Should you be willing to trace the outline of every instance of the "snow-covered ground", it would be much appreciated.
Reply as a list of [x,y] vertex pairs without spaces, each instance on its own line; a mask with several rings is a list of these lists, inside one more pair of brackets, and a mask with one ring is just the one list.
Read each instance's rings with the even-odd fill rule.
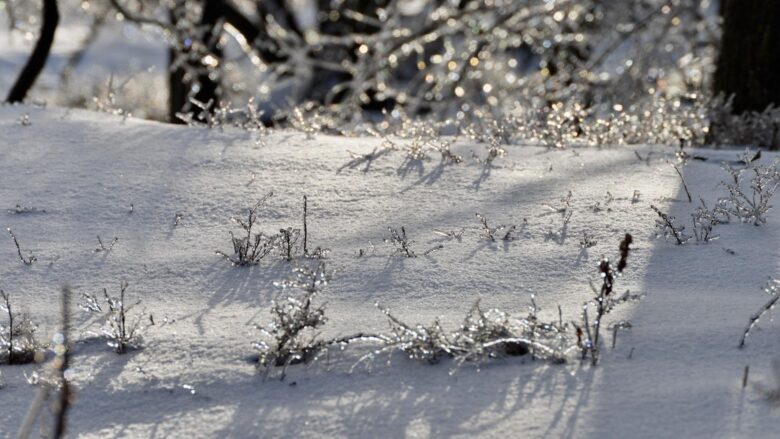
[[[39,338],[48,339],[58,323],[60,286],[70,284],[76,292],[118,292],[120,280],[129,281],[128,296],[154,315],[157,324],[144,334],[143,348],[120,357],[89,334],[86,315],[74,307],[77,340],[72,361],[76,397],[67,426],[73,437],[735,437],[775,437],[777,414],[753,385],[773,385],[769,362],[777,356],[777,327],[767,317],[742,351],[736,345],[749,316],[766,300],[759,288],[779,269],[780,210],[771,211],[768,226],[719,225],[720,241],[679,246],[654,237],[655,205],[686,223],[694,206],[687,202],[678,176],[667,162],[675,151],[662,147],[549,150],[515,145],[489,169],[471,159],[460,165],[441,165],[436,156],[425,162],[405,162],[403,151],[383,155],[369,166],[348,167],[351,152],[365,155],[381,144],[381,139],[317,136],[310,140],[297,132],[277,132],[264,139],[267,146],[258,146],[252,133],[179,127],[76,110],[5,106],[0,108],[0,213],[2,226],[11,227],[25,254],[30,251],[39,259],[29,267],[21,263],[10,238],[0,248],[0,287],[40,325]],[[646,295],[640,302],[623,306],[610,320],[630,319],[634,328],[620,332],[614,350],[610,333],[599,366],[574,361],[560,366],[520,357],[458,368],[450,362],[427,366],[396,356],[350,371],[360,354],[347,349],[307,366],[291,366],[285,380],[262,380],[249,360],[260,334],[254,326],[268,321],[271,301],[284,293],[272,284],[289,276],[294,264],[271,258],[254,267],[233,267],[214,251],[230,251],[231,221],[271,190],[275,193],[261,213],[262,230],[301,225],[302,195],[308,195],[310,242],[331,249],[327,263],[339,271],[320,299],[328,304],[324,336],[386,330],[386,320],[375,304],[386,306],[407,322],[429,323],[438,316],[446,327],[454,328],[478,298],[482,305],[525,315],[533,293],[545,319],[556,319],[559,304],[566,320],[578,320],[601,256],[616,256],[619,239],[628,231],[636,238],[628,267],[617,288]],[[0,436],[13,437],[36,390],[24,380],[34,366],[0,366],[5,386],[0,391]],[[735,151],[700,151],[709,161],[692,161],[682,169],[690,191],[710,202],[722,194],[720,161],[735,159]],[[392,257],[387,228],[404,226],[418,254],[441,243],[444,249],[416,258]],[[518,224],[518,240],[493,244],[480,236],[477,211],[494,224]],[[549,236],[560,229],[562,218],[547,205],[558,206],[570,190],[573,213],[565,235]],[[460,140],[453,149],[467,157],[486,154],[483,146]],[[104,242],[119,238],[111,253],[96,252],[98,234]],[[446,239],[432,231],[466,229],[461,239]],[[584,231],[598,242],[586,251],[579,246]],[[742,372],[750,364],[750,386],[742,389]],[[39,211],[14,214],[16,204]],[[30,126],[18,123],[29,114]]]

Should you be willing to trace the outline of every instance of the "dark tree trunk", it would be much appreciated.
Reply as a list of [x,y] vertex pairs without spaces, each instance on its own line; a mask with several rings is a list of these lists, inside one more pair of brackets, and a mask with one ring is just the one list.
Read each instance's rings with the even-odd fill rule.
[[40,35],[33,51],[28,61],[23,69],[20,73],[6,100],[11,103],[22,102],[33,85],[45,65],[48,58],[53,41],[55,33],[59,20],[59,14],[56,0],[44,0],[42,13],[43,17]]
[[168,88],[169,92],[168,109],[168,122],[181,124],[185,123],[177,117],[177,113],[181,112],[184,108],[188,87],[184,82],[184,73],[183,69],[174,69],[173,64],[177,55],[176,48],[168,48],[168,63],[169,67],[168,78]]
[[[173,123],[183,123],[176,114],[191,107],[188,101],[193,81],[187,80],[184,68],[172,69],[169,73],[169,121]],[[205,33],[203,43],[207,45],[208,52],[222,63],[222,52],[219,46],[219,34],[220,30],[215,27],[224,14],[224,5],[223,0],[204,0],[203,11],[199,25],[210,30]],[[218,106],[220,95],[220,78],[215,74],[215,70],[221,69],[221,64],[214,69],[205,70],[205,66],[198,60],[191,60],[188,68],[192,71],[200,71],[195,82],[199,83],[199,88],[192,97],[203,103],[212,102],[212,108]],[[177,52],[172,47],[169,51],[169,63],[173,65]],[[173,22],[175,18],[172,11],[171,18]],[[199,111],[196,107],[194,110]]]
[[780,107],[780,82],[777,76],[780,69],[780,0],[721,0],[720,10],[724,20],[721,47],[714,83],[715,92],[734,96],[733,111],[738,114],[747,111],[763,111],[770,103]]

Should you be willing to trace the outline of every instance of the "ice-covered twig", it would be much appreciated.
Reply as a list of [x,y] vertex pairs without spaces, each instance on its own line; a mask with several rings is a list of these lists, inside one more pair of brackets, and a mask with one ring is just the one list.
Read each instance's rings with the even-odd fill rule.
[[764,288],[764,291],[771,296],[770,300],[765,303],[757,312],[750,317],[749,322],[744,331],[740,341],[739,347],[743,348],[751,331],[758,323],[761,317],[775,307],[780,297],[780,278],[771,278]]
[[37,257],[32,254],[27,258],[24,257],[20,248],[20,246],[16,237],[12,231],[10,227],[7,230],[16,248],[19,259],[26,265],[32,265],[36,260],[37,262]]

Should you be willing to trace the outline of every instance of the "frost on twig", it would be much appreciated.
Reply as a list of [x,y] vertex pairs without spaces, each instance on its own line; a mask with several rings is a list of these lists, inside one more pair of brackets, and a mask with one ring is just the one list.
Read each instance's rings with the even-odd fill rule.
[[416,257],[416,254],[411,250],[410,246],[413,241],[408,240],[406,234],[405,227],[401,225],[400,230],[390,227],[388,229],[390,236],[389,238],[385,238],[385,242],[391,243],[395,247],[393,253],[394,254],[399,254],[409,258]]
[[342,337],[326,340],[320,339],[317,330],[326,323],[325,305],[315,304],[315,300],[332,279],[333,273],[328,270],[324,261],[320,261],[313,269],[308,266],[294,268],[294,277],[274,284],[284,289],[293,288],[302,291],[297,295],[288,295],[278,301],[274,301],[271,310],[272,319],[266,326],[258,326],[266,340],[257,342],[253,345],[258,351],[258,368],[266,378],[274,367],[282,367],[280,379],[284,379],[287,367],[292,364],[307,363],[317,358],[318,354],[332,345],[344,345],[369,337],[361,333],[347,337]]
[[486,155],[484,158],[480,158],[475,152],[472,156],[476,162],[485,167],[491,167],[496,159],[505,157],[507,153],[505,149],[502,146],[502,138],[494,135],[489,135],[488,142],[484,146],[486,150]]
[[326,322],[324,305],[314,305],[316,292],[306,292],[300,297],[289,296],[279,301],[274,302],[271,310],[272,320],[270,324],[260,329],[271,339],[271,343],[263,342],[254,343],[259,352],[258,367],[262,369],[267,377],[271,367],[285,367],[289,365],[309,361],[314,353],[317,340],[313,331],[321,326]]
[[98,252],[103,252],[107,253],[111,251],[118,240],[118,237],[114,237],[112,241],[106,246],[102,241],[99,235],[97,235],[97,239],[100,246],[93,251]]
[[[120,285],[120,293],[118,298],[109,297],[107,290],[103,288],[103,301],[106,307],[101,306],[101,300],[96,296],[82,292],[82,301],[78,306],[85,311],[98,314],[102,322],[101,334],[108,339],[108,344],[118,354],[125,354],[129,348],[137,348],[140,344],[141,332],[147,328],[141,324],[146,315],[144,312],[139,313],[129,322],[129,313],[140,301],[127,305],[125,301],[125,296],[128,286],[128,282],[122,281]],[[153,325],[153,318],[149,315],[149,326]]]
[[[405,227],[401,225],[400,230],[389,226],[388,229],[390,236],[384,239],[385,242],[392,244],[394,248],[391,255],[399,255],[408,258],[416,258],[417,254],[412,250],[411,245],[415,242],[407,238]],[[435,251],[443,249],[444,245],[437,245],[422,253],[424,257]]]
[[263,373],[264,377],[268,377],[273,368],[281,368],[280,379],[284,379],[288,366],[317,360],[321,355],[333,347],[343,348],[354,343],[363,342],[382,343],[384,336],[360,332],[346,336],[340,336],[328,339],[320,338],[318,330],[327,322],[324,305],[315,304],[315,300],[332,278],[332,272],[327,269],[324,261],[319,261],[315,269],[308,266],[298,267],[294,270],[295,274],[292,278],[275,284],[280,287],[300,290],[300,294],[291,294],[278,301],[274,301],[271,311],[271,322],[264,326],[258,326],[266,339],[253,344],[259,352],[258,359],[258,369]]
[[686,194],[689,203],[693,202],[692,201],[692,198],[686,182],[684,178],[682,173],[679,168],[676,164],[670,163],[670,164],[676,172],[678,175],[680,179]]
[[685,235],[684,232],[685,226],[676,223],[674,217],[666,214],[653,205],[650,205],[651,209],[655,211],[659,217],[656,221],[656,237],[663,237],[667,239],[671,237],[675,239],[677,245],[682,245],[690,240],[690,236]]
[[289,227],[288,228],[280,229],[277,239],[277,244],[279,252],[283,259],[289,262],[292,260],[297,251],[299,238],[301,235],[300,230]]
[[442,163],[457,164],[463,163],[464,159],[461,155],[456,154],[451,151],[452,141],[441,141],[438,143],[432,143],[430,147],[441,154],[441,159]]
[[[584,334],[581,328],[577,329],[578,341],[583,361],[589,354],[592,365],[596,366],[600,355],[600,332],[605,316],[613,310],[619,304],[639,299],[641,296],[633,295],[628,292],[616,297],[614,293],[616,279],[621,275],[626,267],[633,239],[630,234],[626,234],[619,244],[619,258],[616,266],[607,258],[602,259],[598,268],[602,283],[600,288],[591,285],[596,295],[593,300],[584,304],[583,309],[583,320]],[[588,310],[592,304],[595,308],[596,313],[594,322],[589,321]]]
[[14,208],[8,209],[8,213],[13,214],[20,215],[46,213],[46,210],[28,206],[24,206],[17,204]]
[[549,323],[539,322],[535,305],[527,317],[517,319],[495,308],[484,312],[477,301],[466,316],[458,329],[448,332],[443,329],[438,319],[429,325],[411,325],[404,322],[384,308],[379,309],[386,315],[390,327],[389,332],[377,335],[381,347],[363,356],[358,363],[373,359],[379,354],[400,351],[406,354],[410,359],[430,364],[436,364],[443,358],[451,358],[459,365],[469,362],[478,363],[501,357],[529,355],[556,363],[565,361],[569,352],[575,347],[573,340],[568,336],[566,325],[557,322]]
[[256,145],[265,145],[264,137],[268,132],[263,121],[264,112],[258,108],[253,96],[249,98],[244,109],[236,108],[229,102],[221,102],[215,106],[213,101],[202,102],[190,96],[188,104],[188,110],[176,114],[177,118],[192,127],[207,128],[211,129],[216,128],[222,129],[226,126],[231,126],[249,132],[257,133]]
[[716,212],[709,209],[703,199],[700,198],[701,205],[691,214],[692,218],[693,229],[694,237],[697,242],[702,242],[706,243],[717,239],[720,237],[713,234],[714,227],[722,223]]
[[294,106],[288,116],[289,121],[293,128],[300,132],[304,133],[307,140],[314,139],[315,135],[319,133],[322,129],[322,124],[318,115],[316,112],[306,111],[311,109],[306,106]]
[[12,231],[10,227],[7,230],[16,248],[19,259],[26,265],[32,265],[36,260],[37,262],[37,257],[30,253],[30,256],[26,258],[23,255],[20,246],[16,237]]
[[461,228],[456,230],[451,230],[433,229],[433,233],[441,237],[449,239],[455,239],[461,241],[463,235],[465,231],[465,228]]
[[[740,166],[736,167],[729,163],[724,163],[723,167],[729,174],[731,178],[727,181],[722,182],[728,192],[728,196],[718,200],[717,212],[729,218],[733,216],[744,222],[750,222],[757,226],[767,223],[766,215],[772,207],[769,202],[780,184],[780,173],[778,166],[780,159],[776,159],[767,165],[758,165],[760,155],[751,153],[748,148],[739,158]],[[744,174],[749,174],[751,178],[749,184],[746,181]]]
[[482,168],[479,176],[474,180],[473,184],[474,188],[478,190],[483,182],[484,182],[489,178],[494,167],[494,161],[498,158],[506,157],[506,150],[501,146],[500,141],[496,138],[490,135],[490,143],[484,146],[487,148],[487,156],[484,158],[480,158],[476,153],[472,153],[476,162],[480,164]]
[[770,279],[763,289],[771,298],[754,314],[750,318],[749,322],[744,331],[739,346],[740,348],[745,347],[746,341],[752,330],[758,323],[762,316],[774,308],[780,298],[780,278],[770,278]]
[[476,213],[476,218],[480,221],[482,236],[489,241],[494,242],[498,240],[507,241],[512,241],[516,239],[514,233],[516,229],[515,225],[508,226],[504,225],[500,225],[495,227],[489,227],[487,218],[480,213]]
[[388,319],[389,331],[375,334],[360,332],[353,335],[326,339],[319,338],[319,329],[327,322],[324,305],[315,304],[315,300],[330,280],[332,275],[325,268],[323,261],[315,268],[297,267],[295,277],[275,285],[302,290],[299,295],[289,295],[274,303],[271,310],[272,318],[268,325],[260,327],[266,340],[254,344],[259,353],[258,367],[266,377],[273,368],[281,368],[282,380],[289,365],[313,361],[332,346],[343,348],[357,342],[368,343],[371,350],[357,360],[352,369],[365,362],[370,362],[383,353],[402,352],[413,360],[433,365],[443,358],[452,358],[458,366],[465,363],[479,363],[500,357],[529,355],[555,363],[564,362],[577,345],[569,332],[569,327],[560,316],[557,322],[541,322],[537,314],[538,308],[534,301],[527,316],[516,318],[496,309],[484,310],[476,302],[458,328],[448,333],[436,319],[431,325],[407,324],[384,308],[379,308]]

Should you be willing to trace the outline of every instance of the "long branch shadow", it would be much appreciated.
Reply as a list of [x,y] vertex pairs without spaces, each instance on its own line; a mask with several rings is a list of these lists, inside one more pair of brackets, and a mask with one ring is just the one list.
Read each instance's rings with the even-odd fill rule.
[[404,179],[409,175],[415,173],[417,174],[418,178],[420,178],[424,175],[425,167],[423,159],[419,159],[411,157],[407,155],[401,164],[396,171],[399,176]]
[[[432,366],[421,365],[396,354],[386,361],[378,358],[371,372],[343,373],[356,358],[347,355],[325,368],[317,366],[290,370],[284,384],[279,382],[261,383],[264,397],[255,404],[240,404],[230,421],[220,433],[227,436],[239,435],[249,420],[264,419],[256,433],[262,436],[281,431],[293,437],[302,436],[320,428],[338,428],[330,434],[359,438],[371,436],[382,430],[382,436],[397,437],[412,435],[415,429],[428,436],[441,437],[456,435],[480,436],[512,417],[528,405],[550,393],[558,386],[575,386],[576,380],[561,366],[553,366],[524,359],[514,359],[483,365],[480,372],[468,365],[450,375],[447,370],[455,366],[448,362]],[[420,381],[428,383],[423,390],[418,389]]]
[[377,146],[371,153],[361,155],[350,152],[352,159],[337,169],[336,174],[340,174],[345,169],[356,169],[361,166],[364,166],[361,172],[365,173],[369,172],[374,162],[383,156],[392,152],[392,149],[386,148],[379,149]]
[[426,173],[423,171],[422,175],[413,183],[399,192],[404,193],[417,186],[422,185],[430,186],[436,183],[442,176],[448,167],[457,166],[452,160],[442,157],[439,162],[439,163]]

